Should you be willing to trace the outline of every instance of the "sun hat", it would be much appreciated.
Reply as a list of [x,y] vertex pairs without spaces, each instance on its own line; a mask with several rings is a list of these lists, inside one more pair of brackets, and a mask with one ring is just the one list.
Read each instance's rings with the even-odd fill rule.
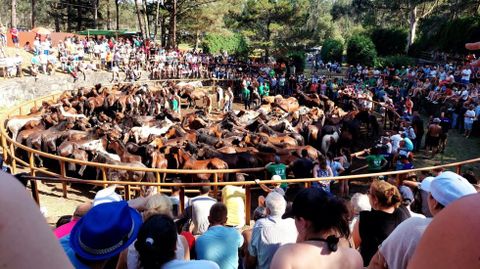
[[70,240],[70,244],[75,253],[82,258],[93,261],[106,260],[118,254],[132,243],[136,238],[142,224],[142,216],[134,209],[129,207],[126,201],[105,203],[95,206],[84,216],[80,219],[71,231]]
[[445,171],[436,177],[432,180],[430,185],[425,190],[431,193],[432,197],[444,206],[445,206],[464,196],[476,193],[476,189],[463,177],[453,172],[449,171]]
[[406,202],[408,200],[411,204],[414,200],[414,196],[412,191],[409,187],[405,186],[400,186],[399,189],[399,191],[402,197],[402,201]]
[[441,123],[441,120],[438,118],[434,118],[433,121],[433,123]]
[[273,175],[271,178],[271,180],[281,180],[281,176],[279,175]]
[[95,206],[106,203],[122,201],[122,197],[118,194],[115,191],[116,187],[117,186],[113,185],[99,191],[96,194],[93,201],[93,206]]

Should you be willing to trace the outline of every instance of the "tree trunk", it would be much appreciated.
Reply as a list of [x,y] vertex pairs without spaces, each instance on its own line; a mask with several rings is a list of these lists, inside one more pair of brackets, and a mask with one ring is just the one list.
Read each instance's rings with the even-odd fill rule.
[[71,5],[67,5],[67,32],[71,32],[73,30],[72,28],[72,24],[73,10]]
[[98,3],[99,5],[98,0],[94,0],[93,3],[94,19],[94,28],[97,29],[98,29]]
[[147,12],[146,0],[144,0],[142,1],[143,13],[145,29],[145,33],[147,38],[150,38],[150,24]]
[[76,29],[77,31],[81,31],[82,27],[83,23],[82,25],[83,20],[82,13],[83,11],[81,5],[80,7],[80,2],[78,0],[75,2],[79,5],[77,5],[77,10],[76,23],[77,21]]
[[176,48],[177,44],[176,43],[176,26],[177,8],[177,0],[172,0],[172,8],[170,13],[169,32],[168,45],[166,46],[170,49],[172,49]]
[[416,33],[418,21],[417,12],[417,8],[416,6],[412,8],[411,9],[409,15],[409,30],[407,40],[407,44],[406,51],[404,52],[408,53],[409,49],[414,42],[416,37]]
[[16,5],[16,0],[11,0],[11,26],[12,28],[17,26],[17,20],[16,9],[17,3]]
[[107,0],[107,30],[111,30],[111,19],[110,4],[110,0]]
[[138,2],[138,1],[142,1],[140,0],[135,0],[135,5],[137,16],[139,27],[142,37],[145,38],[145,35],[142,23],[142,20],[139,7]]
[[158,27],[159,22],[160,8],[160,0],[157,0],[156,10],[155,14],[154,31],[154,39],[157,39]]
[[121,0],[115,0],[116,16],[116,30],[119,30],[119,22],[120,24],[119,19],[120,16],[119,11],[119,1]]
[[200,30],[197,29],[196,31],[195,38],[196,36],[195,40],[195,44],[194,51],[197,52],[200,44]]
[[271,20],[269,19],[267,20],[266,33],[266,38],[267,44],[265,48],[265,60],[264,58],[265,63],[268,63],[269,53],[269,45],[271,37],[271,29],[270,31]]
[[35,28],[36,14],[36,0],[31,0],[31,27],[32,29]]
[[164,47],[166,46],[166,20],[165,16],[162,16],[161,23],[161,31],[160,36],[161,34],[161,46]]

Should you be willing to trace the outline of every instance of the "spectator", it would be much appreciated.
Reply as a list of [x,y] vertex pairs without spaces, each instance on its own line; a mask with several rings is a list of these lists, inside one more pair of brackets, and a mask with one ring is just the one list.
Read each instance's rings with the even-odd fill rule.
[[[176,186],[171,186],[171,191],[170,200],[172,204],[172,207],[173,217],[177,217],[179,216],[182,209],[180,207],[180,187]],[[184,209],[187,207],[188,203],[188,198],[185,194],[184,197]],[[173,183],[182,183],[180,179],[179,178],[175,178],[172,182]]]
[[38,207],[27,193],[24,188],[12,175],[0,171],[0,218],[2,221],[2,227],[0,230],[0,244],[3,248],[0,252],[0,260],[3,268],[63,268],[68,269],[73,268],[65,254],[64,254],[42,215],[38,209]]
[[138,251],[141,268],[146,269],[156,269],[160,268],[165,269],[192,269],[196,268],[213,269],[219,269],[220,267],[212,261],[199,260],[195,261],[184,261],[175,259],[175,252],[177,244],[177,233],[174,221],[168,215],[154,215],[146,221],[139,231],[137,240],[135,244],[135,249]]
[[[228,214],[226,224],[227,226],[234,227],[240,229],[245,225],[245,202],[246,196],[244,187],[238,186],[228,185],[222,188],[222,201],[228,209]],[[244,182],[244,176],[241,174],[236,174],[236,182]]]
[[286,202],[282,195],[276,192],[272,192],[267,195],[266,203],[268,217],[260,219],[255,223],[252,233],[252,238],[248,247],[249,255],[247,259],[247,268],[253,268],[256,264],[258,269],[266,269],[270,268],[270,264],[275,253],[280,246],[288,243],[292,243],[296,242],[298,233],[295,227],[294,220],[290,218],[286,219],[282,219],[282,215],[285,213],[286,207]]
[[[199,196],[194,197],[189,200],[187,211],[192,220],[191,231],[194,235],[200,235],[204,233],[208,229],[209,225],[208,217],[211,206],[217,202],[216,199],[209,197],[209,193],[212,187],[208,186],[202,186],[199,188],[200,192]],[[205,180],[207,181],[202,181],[202,183],[209,183],[209,181]]]
[[225,226],[227,219],[227,208],[223,203],[219,202],[211,206],[209,218],[210,226],[207,231],[196,240],[196,253],[198,259],[203,259],[212,261],[218,264],[221,269],[234,269],[238,268],[239,262],[239,255],[238,257],[239,249],[243,243],[243,238],[237,230],[233,228]]
[[473,124],[474,121],[476,117],[475,114],[475,108],[473,105],[469,105],[467,110],[464,115],[464,124],[465,132],[464,136],[467,138],[471,137],[470,136]]
[[409,268],[413,269],[430,268],[437,268],[441,269],[452,268],[477,268],[478,264],[478,240],[480,233],[478,229],[472,229],[472,227],[477,227],[480,216],[480,193],[462,198],[448,206],[438,214],[428,226],[419,242],[414,254],[409,263]]
[[69,234],[78,221],[91,209],[92,205],[92,203],[88,202],[84,203],[83,203],[76,207],[74,213],[69,222],[55,229],[54,232],[55,236],[59,239]]
[[10,32],[12,39],[12,43],[14,44],[15,48],[19,48],[19,33],[16,27],[12,27],[10,30]]
[[[314,178],[318,178],[333,177],[333,172],[331,167],[327,165],[327,161],[324,156],[320,156],[317,165],[316,163],[313,169],[313,174]],[[312,187],[316,188],[320,188],[324,190],[329,193],[330,193],[330,180],[326,181],[325,180],[321,180],[318,182],[312,182]]]
[[371,185],[368,193],[372,210],[360,212],[360,217],[354,228],[353,235],[354,245],[360,248],[360,252],[363,258],[364,266],[368,266],[378,247],[385,239],[401,222],[410,217],[408,210],[401,205],[401,197],[397,188],[389,183],[382,181],[374,181]]
[[299,235],[296,243],[292,244],[288,244],[279,248],[275,254],[270,269],[297,268],[301,269],[306,268],[312,269],[319,268],[340,268],[345,269],[362,267],[362,259],[359,253],[355,250],[348,247],[348,242],[345,247],[340,241],[347,242],[350,235],[348,223],[348,210],[344,203],[340,200],[319,189],[303,189],[294,199],[290,215],[295,218],[295,222]]
[[[280,176],[281,180],[286,179],[286,171],[288,166],[282,163],[281,162],[280,156],[276,155],[275,154],[274,161],[269,163],[265,166],[266,171],[268,172],[270,177],[276,175]],[[287,190],[286,189],[288,185],[287,183],[282,183],[280,187],[285,190]]]
[[358,221],[360,214],[360,212],[365,211],[370,211],[371,207],[368,195],[360,193],[356,193],[352,196],[351,201],[351,202],[353,209],[353,217],[352,217],[349,225],[350,229],[352,232],[356,222]]
[[[397,269],[406,268],[425,230],[433,218],[411,218],[401,223],[385,240],[370,263],[369,268],[386,268]],[[452,172],[447,171],[435,178],[431,183],[428,189],[429,193],[428,204],[434,218],[445,207],[464,196],[476,193],[475,188],[464,178]]]
[[356,157],[356,158],[361,159],[365,159],[367,162],[368,168],[368,172],[377,172],[381,171],[385,168],[388,163],[388,162],[382,154],[380,154],[380,151],[378,147],[374,147],[369,151],[365,151],[370,154],[365,157],[357,156]]
[[70,235],[64,236],[60,242],[71,262],[76,268],[103,268],[110,259],[116,256],[130,245],[136,238],[142,224],[142,217],[136,210],[128,206],[127,202],[122,201],[99,204],[93,207],[86,215],[81,218],[73,228]]
[[300,158],[293,162],[292,166],[291,164],[291,169],[293,173],[295,178],[311,178],[313,175],[313,166],[314,166],[313,162],[308,156],[308,151],[304,148],[301,152],[301,158]]

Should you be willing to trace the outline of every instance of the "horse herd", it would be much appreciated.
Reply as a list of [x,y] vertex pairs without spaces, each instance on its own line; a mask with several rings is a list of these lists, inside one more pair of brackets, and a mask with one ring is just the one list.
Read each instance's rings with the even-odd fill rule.
[[[209,113],[202,109],[189,109],[177,114],[169,108],[169,100],[178,95],[194,102],[201,95],[205,96],[209,93],[197,84],[170,84],[156,86],[125,84],[104,87],[100,85],[64,92],[56,101],[43,102],[41,106],[33,107],[28,115],[11,116],[5,126],[14,140],[31,148],[56,155],[86,161],[110,164],[139,169],[105,169],[108,180],[149,181],[156,179],[153,174],[141,170],[146,168],[199,169],[216,169],[261,167],[274,160],[275,155],[280,156],[282,162],[288,164],[299,158],[303,149],[307,150],[309,157],[315,160],[329,151],[335,152],[341,147],[355,148],[353,141],[361,137],[360,127],[369,117],[369,111],[359,109],[354,99],[342,102],[349,105],[342,108],[324,96],[296,91],[295,97],[267,96],[252,110],[236,110],[225,113]],[[82,178],[99,178],[102,170],[82,164],[67,163],[67,175]],[[35,155],[36,165],[59,171],[58,162]],[[211,179],[212,174],[194,174],[192,180]],[[28,155],[22,150],[17,148],[17,155],[27,161]],[[219,174],[217,179],[222,180],[228,175]],[[163,174],[164,180],[168,174]]]

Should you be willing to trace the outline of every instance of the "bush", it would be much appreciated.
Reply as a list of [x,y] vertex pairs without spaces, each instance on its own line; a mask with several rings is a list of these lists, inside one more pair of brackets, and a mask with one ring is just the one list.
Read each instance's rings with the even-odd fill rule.
[[332,61],[336,61],[341,62],[344,48],[343,44],[341,41],[334,39],[328,39],[326,40],[325,40],[322,46],[321,53],[321,57],[324,62]]
[[360,35],[354,35],[348,40],[347,51],[347,60],[349,64],[357,64],[359,63],[363,65],[373,66],[374,63],[377,57],[377,53],[374,45],[372,41],[368,36]]
[[371,32],[370,36],[372,40],[375,45],[378,55],[385,56],[389,55],[404,54],[407,43],[407,37],[408,35],[406,30],[398,29],[383,29],[379,28],[381,29],[376,29]]
[[240,56],[248,56],[249,49],[246,41],[243,35],[239,34],[214,34],[210,33],[205,36],[202,46],[205,53],[210,53],[215,54],[223,52],[221,51],[226,51],[230,54]]
[[403,55],[391,55],[393,56],[379,57],[377,60],[375,64],[376,67],[387,67],[387,66],[392,67],[401,68],[399,67],[405,66],[405,67],[410,65],[411,66],[415,64],[415,60],[413,58]]

